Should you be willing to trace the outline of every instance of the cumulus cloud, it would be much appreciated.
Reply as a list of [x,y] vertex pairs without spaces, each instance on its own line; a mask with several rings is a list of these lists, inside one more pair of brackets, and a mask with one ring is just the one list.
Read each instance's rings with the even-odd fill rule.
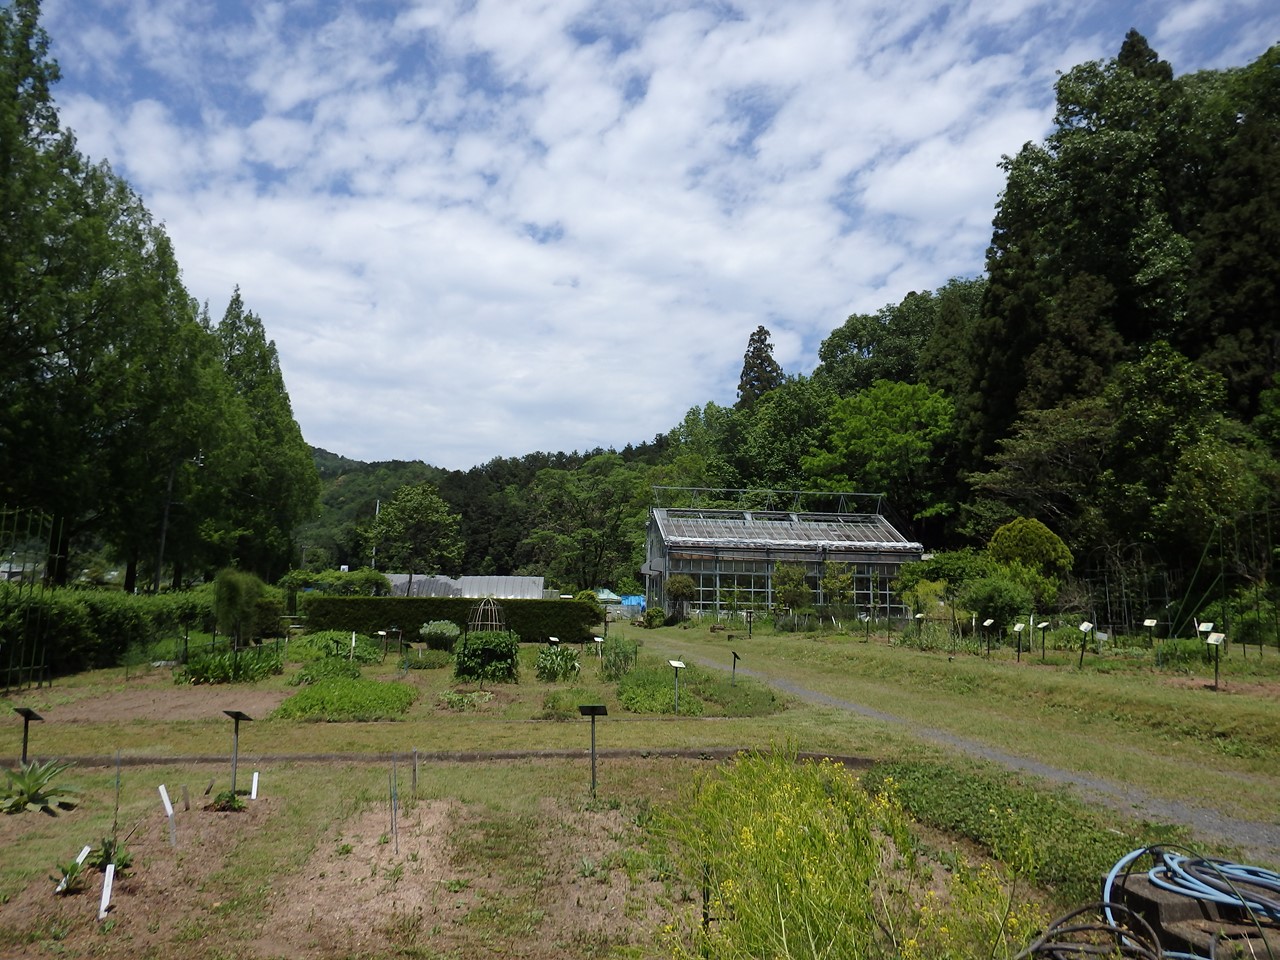
[[613,4],[588,0],[286,4],[177,0],[46,0],[45,21],[64,71],[58,104],[86,153],[112,161],[169,228],[190,290],[218,316],[237,283],[277,344],[296,415],[309,442],[357,459],[412,458],[461,469],[497,456],[634,443],[673,427],[692,404],[732,402],[747,337],[761,322],[772,330],[776,358],[791,372],[811,370],[819,341],[848,316],[979,271],[1001,178],[998,159],[1048,132],[1055,72],[1114,53],[1129,26],[1143,28],[1179,71],[1256,57],[1276,18],[1257,0],[1218,4],[1210,32],[1204,0],[1155,5],[1143,23],[1099,0],[1065,6],[1041,0],[957,3],[817,0]]

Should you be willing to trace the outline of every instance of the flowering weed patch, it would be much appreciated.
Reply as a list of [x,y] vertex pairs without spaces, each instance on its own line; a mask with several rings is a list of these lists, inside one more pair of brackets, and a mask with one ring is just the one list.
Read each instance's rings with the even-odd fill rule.
[[957,863],[950,873],[937,869],[918,852],[909,820],[889,789],[870,796],[844,768],[829,761],[797,763],[793,753],[744,754],[702,784],[667,824],[681,852],[686,880],[703,888],[709,921],[700,929],[684,933],[671,929],[675,957],[976,958],[1013,957],[1043,920],[1040,910],[1032,904],[1015,902],[1008,880],[992,866]]

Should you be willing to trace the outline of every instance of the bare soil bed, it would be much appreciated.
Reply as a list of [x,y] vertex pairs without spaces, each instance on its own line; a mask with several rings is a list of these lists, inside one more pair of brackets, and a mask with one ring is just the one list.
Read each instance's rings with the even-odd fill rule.
[[[223,813],[206,808],[209,799],[192,797],[191,810],[175,803],[176,847],[171,844],[167,819],[159,808],[141,823],[127,842],[135,863],[115,885],[108,918],[97,919],[103,877],[94,870],[83,892],[55,897],[53,880],[32,884],[0,907],[0,953],[15,960],[73,956],[116,958],[269,958],[518,957],[541,960],[604,956],[619,947],[638,957],[659,955],[655,936],[674,911],[671,888],[648,869],[628,870],[623,852],[639,831],[619,808],[541,799],[517,822],[519,833],[509,834],[481,808],[449,800],[404,798],[393,832],[388,802],[371,804],[316,836],[302,866],[282,876],[264,876],[258,885],[230,892],[218,876],[234,863],[239,842],[253,833],[306,830],[281,816],[285,802],[268,796],[249,802],[243,812]],[[0,850],[32,825],[29,816],[0,817]],[[59,825],[75,820],[74,812],[59,817]]]
[[[219,717],[228,704],[227,688],[220,686],[175,684],[168,669],[155,669],[125,681],[122,687],[105,690],[92,696],[68,697],[69,702],[57,702],[41,709],[41,715],[51,723],[99,722],[105,719],[124,721],[142,720],[150,721],[204,720]],[[294,690],[266,689],[248,684],[235,686],[234,707],[254,717],[264,717],[277,708]]]

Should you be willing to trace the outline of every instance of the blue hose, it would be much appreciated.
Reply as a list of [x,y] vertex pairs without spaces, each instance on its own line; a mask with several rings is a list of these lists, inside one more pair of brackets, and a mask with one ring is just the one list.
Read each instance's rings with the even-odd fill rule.
[[[1262,919],[1280,922],[1280,874],[1258,867],[1236,864],[1220,860],[1183,856],[1163,847],[1145,847],[1133,851],[1120,859],[1109,872],[1103,886],[1104,911],[1109,923],[1116,922],[1111,910],[1112,894],[1117,878],[1142,856],[1149,855],[1155,863],[1146,874],[1151,883],[1162,890],[1199,900],[1246,910],[1255,920]],[[1194,953],[1164,952],[1163,956],[1177,960],[1213,960]],[[1247,897],[1241,891],[1241,885],[1251,888]]]

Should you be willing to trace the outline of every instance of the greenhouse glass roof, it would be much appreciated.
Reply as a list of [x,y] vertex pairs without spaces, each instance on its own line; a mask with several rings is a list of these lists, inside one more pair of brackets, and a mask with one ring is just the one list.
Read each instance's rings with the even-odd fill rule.
[[917,553],[922,550],[921,544],[906,539],[880,514],[797,513],[770,511],[675,509],[654,508],[653,516],[663,540],[670,547],[721,547],[848,550],[857,548]]

